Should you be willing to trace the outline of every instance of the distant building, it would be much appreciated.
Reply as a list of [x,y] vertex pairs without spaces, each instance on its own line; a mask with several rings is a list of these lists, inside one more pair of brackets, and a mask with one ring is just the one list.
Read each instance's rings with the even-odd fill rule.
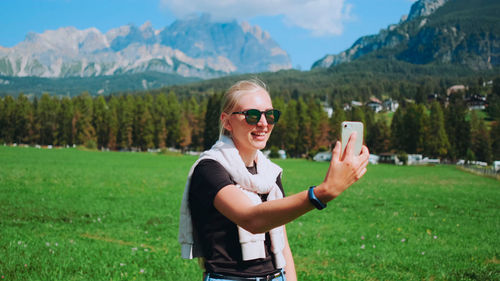
[[323,109],[327,114],[329,119],[330,117],[331,119],[331,117],[333,114],[333,108],[329,106],[325,105],[323,105]]
[[424,157],[420,154],[408,154],[408,158],[407,163],[409,165],[417,165],[422,164],[421,162],[423,158]]
[[379,163],[386,163],[390,164],[401,165],[403,164],[401,160],[398,158],[396,154],[392,153],[381,153],[379,156]]
[[474,94],[473,96],[466,98],[466,102],[470,110],[485,110],[488,104],[485,96]]
[[384,99],[383,105],[384,109],[388,111],[394,112],[398,109],[399,105],[399,103],[398,102],[391,99],[386,99],[385,101]]
[[493,165],[492,165],[494,169],[496,172],[500,172],[500,161],[493,161]]
[[324,152],[320,152],[316,154],[313,158],[314,161],[330,161],[331,159],[331,152],[326,151]]
[[372,164],[378,164],[380,157],[377,155],[373,154],[369,154],[369,163]]
[[351,101],[351,106],[354,107],[358,107],[362,106],[362,103],[358,101]]
[[366,105],[370,108],[376,113],[377,113],[383,110],[382,102],[378,99],[374,97],[372,97],[369,102],[366,103]]
[[447,96],[448,96],[455,93],[463,91],[466,91],[467,89],[468,88],[464,85],[455,85],[453,86],[452,86],[448,88],[446,94],[447,92]]
[[427,157],[426,157],[422,159],[420,163],[423,164],[440,164],[440,159],[431,159]]
[[[278,150],[278,156],[279,154],[278,158],[281,159],[285,159],[287,158],[286,153],[286,151],[281,149],[282,150]],[[266,151],[262,151],[264,155],[268,158],[270,158],[270,155],[271,151],[269,150],[264,150]]]

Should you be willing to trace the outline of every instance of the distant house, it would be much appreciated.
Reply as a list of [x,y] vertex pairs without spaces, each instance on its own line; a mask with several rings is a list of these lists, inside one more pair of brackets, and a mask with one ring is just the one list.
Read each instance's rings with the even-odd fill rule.
[[374,97],[372,97],[369,102],[366,103],[366,105],[370,108],[376,113],[381,112],[379,111],[383,110],[382,102],[378,99]]
[[480,94],[475,94],[470,97],[466,98],[466,102],[470,110],[485,110],[488,104],[485,96],[479,95]]
[[399,105],[399,103],[398,102],[391,99],[388,99],[384,100],[383,104],[382,104],[385,110],[389,111],[394,112],[398,109]]
[[351,101],[351,106],[354,107],[358,107],[362,106],[362,103],[358,101]]
[[409,165],[417,165],[422,164],[423,156],[420,154],[408,154],[408,158],[407,163]]
[[440,159],[431,159],[427,157],[426,157],[421,160],[421,164],[440,164]]
[[323,107],[324,112],[326,112],[328,116],[328,118],[332,118],[331,117],[333,114],[333,108],[329,106],[325,105]]
[[345,103],[343,107],[344,112],[345,111],[349,111],[354,107],[358,107],[362,106],[362,103],[358,101],[351,101],[350,105],[349,103]]
[[278,150],[278,153],[280,157],[278,158],[282,159],[286,159],[287,158],[286,153],[286,151],[281,149],[282,150]]
[[452,94],[467,90],[467,87],[464,85],[455,85],[448,88],[446,94],[447,92],[447,96],[448,96]]
[[500,161],[493,161],[493,165],[492,165],[494,169],[497,173],[500,172]]
[[373,154],[369,154],[369,163],[372,164],[378,164],[380,157],[377,155]]
[[379,156],[379,163],[386,163],[390,164],[401,165],[403,164],[401,160],[398,158],[396,154],[392,153],[381,153]]
[[[279,154],[278,158],[281,159],[285,159],[287,158],[286,153],[286,151],[281,149],[282,150],[278,150],[278,156]],[[271,151],[269,150],[264,150],[266,151],[262,151],[264,155],[268,158],[270,158],[270,155]]]
[[324,152],[320,152],[316,154],[313,158],[314,161],[330,161],[331,159],[331,152],[326,151]]

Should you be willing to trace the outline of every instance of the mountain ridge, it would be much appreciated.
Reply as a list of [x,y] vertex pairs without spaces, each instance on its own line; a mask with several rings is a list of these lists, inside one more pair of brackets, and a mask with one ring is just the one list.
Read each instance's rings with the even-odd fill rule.
[[[212,22],[207,14],[184,20],[178,20],[163,29],[155,30],[149,21],[139,27],[131,24],[112,29],[104,34],[95,28],[79,30],[74,27],[62,27],[56,30],[48,30],[40,34],[28,33],[24,41],[11,48],[0,47],[0,75],[20,77],[30,76],[58,78],[63,77],[85,77],[154,71],[204,79],[218,77],[234,73],[273,71],[292,68],[288,54],[264,31],[257,26],[251,26],[247,23],[238,24],[236,21],[225,23]],[[249,63],[257,57],[259,58],[258,63]],[[200,29],[205,32],[194,32]]]
[[[489,0],[474,1],[456,0],[421,0],[412,4],[409,17],[403,17],[400,23],[391,25],[376,34],[361,37],[348,49],[336,55],[327,55],[313,64],[312,69],[334,67],[339,64],[354,61],[370,54],[401,60],[416,64],[443,63],[466,64],[473,69],[489,69],[499,65],[498,59],[500,48],[500,28],[499,23],[500,6],[497,2]],[[477,44],[474,48],[478,50],[469,50],[468,46]],[[486,9],[486,13],[480,11]],[[493,17],[492,21],[489,16]]]

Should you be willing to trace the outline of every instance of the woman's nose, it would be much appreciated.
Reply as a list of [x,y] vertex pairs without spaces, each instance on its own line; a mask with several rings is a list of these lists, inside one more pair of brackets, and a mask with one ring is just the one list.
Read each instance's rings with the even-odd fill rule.
[[267,126],[268,124],[266,117],[264,112],[262,113],[261,114],[260,119],[258,123],[256,124],[259,126]]

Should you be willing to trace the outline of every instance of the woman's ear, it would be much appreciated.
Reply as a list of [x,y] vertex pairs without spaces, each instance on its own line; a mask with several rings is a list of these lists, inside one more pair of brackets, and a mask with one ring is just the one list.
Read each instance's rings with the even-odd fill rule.
[[232,128],[230,123],[229,122],[229,115],[227,113],[223,112],[220,117],[221,123],[224,129],[226,129],[228,131],[232,131]]

